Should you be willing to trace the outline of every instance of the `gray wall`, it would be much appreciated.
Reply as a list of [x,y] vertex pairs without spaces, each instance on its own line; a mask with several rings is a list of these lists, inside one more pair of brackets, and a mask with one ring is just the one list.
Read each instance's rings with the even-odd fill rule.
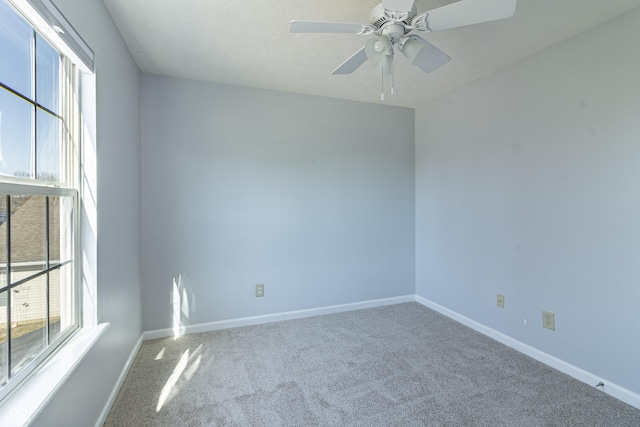
[[[637,334],[640,323],[640,142],[640,57],[637,46],[640,35],[640,10],[635,10],[532,56],[416,110],[416,294],[640,394],[640,341]],[[541,328],[541,310],[556,312],[556,332]],[[496,293],[504,293],[507,305],[503,311],[495,306]]]
[[96,53],[96,65],[97,103],[95,111],[86,110],[85,115],[86,125],[90,128],[97,123],[97,129],[90,129],[97,154],[97,189],[94,189],[97,203],[97,252],[85,247],[86,255],[94,260],[84,273],[91,274],[97,271],[97,294],[96,298],[98,322],[110,322],[111,326],[33,424],[37,426],[87,426],[94,425],[104,407],[129,355],[141,334],[140,297],[141,264],[140,223],[140,74],[103,3],[96,0],[87,1],[57,0],[56,4]]
[[[185,325],[405,295],[414,293],[414,110],[230,86],[142,75],[143,328],[149,330],[173,327],[169,294],[175,280],[188,296],[181,322]],[[265,283],[265,298],[254,298],[254,285]]]

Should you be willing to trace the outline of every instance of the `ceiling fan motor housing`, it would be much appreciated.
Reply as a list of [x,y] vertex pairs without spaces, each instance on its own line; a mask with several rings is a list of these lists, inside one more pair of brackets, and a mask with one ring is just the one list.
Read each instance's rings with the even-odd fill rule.
[[410,12],[398,12],[386,10],[381,2],[371,11],[371,24],[380,30],[380,34],[388,36],[392,43],[393,44],[398,43],[405,34],[406,30],[404,25],[411,25],[411,21],[417,15],[417,6],[414,4]]
[[[391,21],[389,18],[382,3],[380,3],[372,9],[371,14],[371,24],[377,28],[380,28]],[[407,25],[411,25],[411,21],[417,14],[417,6],[414,4],[410,12],[402,12],[402,14],[406,13],[407,17],[401,21]],[[392,11],[388,11],[392,14],[397,12]]]
[[382,35],[386,35],[390,39],[393,44],[398,43],[405,33],[405,29],[402,25],[398,24],[392,24],[385,26],[382,30]]

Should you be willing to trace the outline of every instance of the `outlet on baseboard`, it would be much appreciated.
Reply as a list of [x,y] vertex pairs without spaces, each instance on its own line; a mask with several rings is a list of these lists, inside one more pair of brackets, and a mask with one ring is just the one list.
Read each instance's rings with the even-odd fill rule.
[[256,284],[255,289],[255,296],[258,297],[263,297],[264,295],[264,284]]
[[501,308],[504,308],[505,299],[504,295],[498,294],[497,293],[496,305]]
[[543,323],[543,327],[555,331],[555,318],[554,313],[548,312],[546,311],[542,311]]

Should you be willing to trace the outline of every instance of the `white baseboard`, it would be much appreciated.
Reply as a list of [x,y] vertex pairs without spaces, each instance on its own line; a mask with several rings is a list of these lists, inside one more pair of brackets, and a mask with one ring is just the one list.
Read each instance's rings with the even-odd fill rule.
[[96,423],[96,427],[102,427],[111,409],[127,375],[138,352],[143,342],[143,336],[141,335],[130,353],[111,393]]
[[599,387],[600,390],[636,408],[640,409],[640,395],[634,392],[555,357],[484,325],[420,296],[416,295],[415,301],[444,315],[518,351],[543,363],[580,381],[589,385],[594,386],[600,382],[604,383],[604,387]]
[[[206,332],[237,327],[255,325],[281,321],[356,310],[381,306],[390,305],[415,301],[415,295],[407,295],[403,296],[395,297],[353,303],[286,312],[257,316],[210,322],[185,326],[181,327],[178,335]],[[143,332],[143,340],[147,340],[171,337],[176,335],[172,328],[161,329],[148,331]]]

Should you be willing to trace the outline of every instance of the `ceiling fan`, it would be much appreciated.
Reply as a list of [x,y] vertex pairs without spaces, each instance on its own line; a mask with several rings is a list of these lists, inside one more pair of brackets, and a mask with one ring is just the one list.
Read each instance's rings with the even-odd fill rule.
[[[425,33],[507,18],[514,16],[517,0],[463,0],[418,14],[414,0],[384,0],[371,11],[371,24],[337,23],[301,21],[290,21],[290,33],[349,33],[361,35],[374,35],[363,47],[332,72],[335,75],[352,73],[368,60],[381,65],[383,72],[383,89],[380,99],[384,100],[384,75],[394,75],[394,51],[400,51],[408,60],[427,74],[447,63],[451,58],[445,53],[417,35]],[[393,82],[390,93],[394,94]]]

